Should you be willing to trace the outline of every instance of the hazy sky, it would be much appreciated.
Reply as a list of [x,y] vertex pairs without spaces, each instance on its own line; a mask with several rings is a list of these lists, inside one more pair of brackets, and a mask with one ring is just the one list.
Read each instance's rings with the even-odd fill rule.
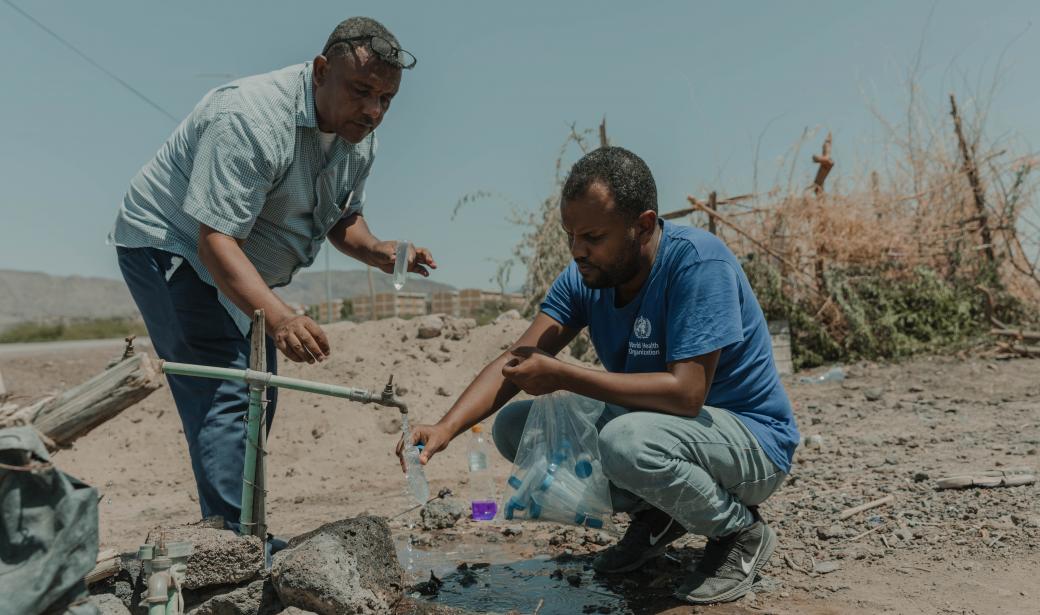
[[[611,140],[644,156],[656,176],[663,211],[681,208],[686,194],[750,192],[758,139],[760,183],[771,183],[778,161],[807,127],[821,130],[810,146],[815,151],[827,129],[834,132],[835,179],[861,172],[856,162],[879,160],[884,134],[870,107],[898,122],[905,108],[907,71],[921,48],[921,89],[942,115],[947,92],[956,91],[969,111],[973,93],[987,90],[993,70],[1002,61],[1003,77],[990,113],[991,135],[1018,134],[1025,150],[1040,142],[1036,108],[1040,95],[1040,35],[1032,24],[1040,14],[1038,2],[538,2],[309,2],[0,0],[0,212],[0,268],[119,277],[113,251],[104,241],[130,178],[170,134],[176,123],[32,24],[8,5],[12,1],[180,120],[209,89],[233,79],[312,59],[338,20],[361,13],[382,20],[420,60],[416,70],[405,73],[401,90],[379,133],[381,148],[368,185],[367,219],[379,237],[408,239],[431,248],[442,265],[435,279],[461,286],[489,286],[496,259],[508,258],[522,230],[509,222],[504,200],[481,201],[450,221],[453,204],[465,193],[486,189],[532,207],[550,192],[555,156],[571,122],[591,128],[606,114]],[[358,264],[334,251],[333,268],[356,268]]]

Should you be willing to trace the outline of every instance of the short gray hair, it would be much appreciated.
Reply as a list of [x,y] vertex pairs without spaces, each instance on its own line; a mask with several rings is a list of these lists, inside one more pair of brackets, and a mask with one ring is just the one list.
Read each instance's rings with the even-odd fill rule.
[[[321,53],[327,58],[349,55],[351,48],[351,43],[342,42],[342,39],[371,36],[377,36],[384,39],[396,48],[401,49],[397,37],[382,24],[376,20],[368,17],[356,16],[340,22],[330,35]],[[360,45],[370,50],[370,42]],[[391,61],[376,55],[391,65],[396,65]]]

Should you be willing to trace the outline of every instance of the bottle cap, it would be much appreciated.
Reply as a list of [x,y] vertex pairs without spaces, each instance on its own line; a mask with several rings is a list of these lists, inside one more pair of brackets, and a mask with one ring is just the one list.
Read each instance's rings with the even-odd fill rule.
[[483,430],[482,425],[478,423],[471,428],[472,433],[481,433]]

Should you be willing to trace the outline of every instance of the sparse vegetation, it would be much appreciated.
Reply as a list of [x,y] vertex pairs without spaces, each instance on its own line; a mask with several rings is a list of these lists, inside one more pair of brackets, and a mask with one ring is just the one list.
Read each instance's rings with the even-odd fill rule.
[[130,335],[146,336],[147,332],[144,325],[140,320],[116,318],[106,318],[104,319],[74,320],[52,323],[36,323],[28,322],[15,325],[0,332],[0,343],[44,342],[50,341],[121,338]]
[[[790,321],[795,366],[808,367],[831,361],[903,357],[920,352],[970,346],[995,323],[1036,321],[1040,304],[1040,223],[1037,199],[1037,157],[1013,154],[1012,142],[983,143],[986,106],[976,101],[967,120],[951,95],[948,112],[927,107],[919,93],[912,97],[906,126],[888,125],[891,150],[901,153],[882,169],[845,175],[832,192],[823,189],[831,165],[829,134],[823,154],[812,159],[821,167],[812,183],[794,179],[806,174],[800,165],[802,144],[815,134],[807,129],[789,161],[781,162],[774,187],[767,192],[720,200],[713,227],[741,259],[767,317]],[[587,153],[593,131],[572,128],[557,157],[551,195],[526,213],[514,206],[514,220],[525,228],[513,257],[527,269],[523,290],[530,315],[571,258],[559,221],[559,195],[574,148]],[[691,207],[680,215],[696,225],[709,226],[708,202],[689,197]],[[588,360],[595,353],[584,337],[572,345],[574,355]],[[481,191],[464,196],[455,207],[491,197],[496,193]],[[662,203],[662,214],[679,208]]]

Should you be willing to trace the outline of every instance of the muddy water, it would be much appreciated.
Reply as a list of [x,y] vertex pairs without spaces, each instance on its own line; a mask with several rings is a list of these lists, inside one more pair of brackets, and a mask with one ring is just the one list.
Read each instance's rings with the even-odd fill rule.
[[[612,579],[595,575],[591,567],[591,556],[551,558],[545,555],[521,560],[501,546],[475,541],[461,543],[434,550],[414,548],[408,553],[406,536],[398,538],[399,553],[413,559],[413,571],[406,574],[409,583],[415,584],[412,593],[434,603],[460,608],[479,613],[504,613],[511,610],[532,614],[542,600],[541,615],[572,615],[586,613],[636,614],[660,611],[679,604],[670,597],[672,582],[653,583],[654,573],[649,577]],[[658,576],[665,580],[679,572],[677,563],[665,561],[661,565],[669,569]],[[431,582],[431,572],[441,583]]]

